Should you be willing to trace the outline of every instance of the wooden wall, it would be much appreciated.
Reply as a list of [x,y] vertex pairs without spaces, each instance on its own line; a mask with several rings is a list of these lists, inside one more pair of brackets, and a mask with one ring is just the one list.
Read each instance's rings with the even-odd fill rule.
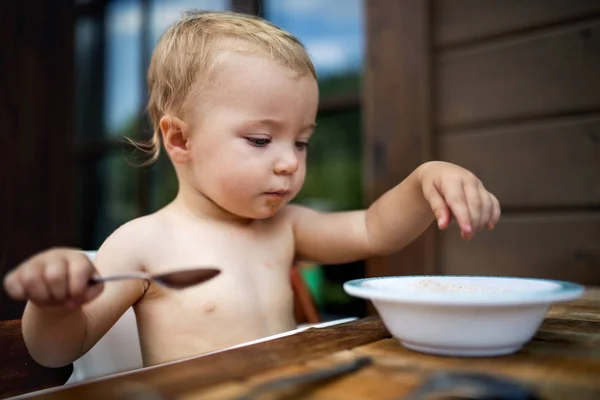
[[[416,0],[386,1],[367,6],[368,45],[366,105],[369,118],[365,128],[371,144],[367,150],[369,191],[371,199],[397,182],[398,176],[384,176],[375,159],[379,151],[373,143],[394,136],[389,154],[399,152],[401,146],[413,146],[402,151],[410,158],[396,157],[384,167],[405,174],[421,162],[433,158],[454,162],[473,171],[500,200],[503,207],[502,220],[493,233],[481,233],[468,243],[462,241],[455,228],[443,233],[427,232],[428,238],[385,260],[371,260],[369,275],[421,273],[507,275],[565,279],[590,284],[600,284],[600,2],[593,0],[489,0],[437,0],[428,2]],[[430,115],[417,129],[404,119],[415,119],[402,104],[412,99],[416,102],[419,115]],[[406,42],[416,36],[416,43],[410,53],[390,44]],[[411,22],[397,15],[415,15],[414,9],[421,10]],[[387,49],[388,54],[385,66],[377,54]],[[407,80],[417,80],[421,83],[403,84]],[[381,8],[394,13],[386,16]],[[393,92],[380,89],[389,86]]]
[[[47,1],[39,0],[25,2],[18,0],[3,1],[0,16],[0,146],[2,153],[0,160],[0,280],[4,274],[33,253],[52,246],[71,244],[73,239],[73,168],[72,137],[73,27],[72,1],[66,0]],[[0,320],[20,318],[24,304],[11,302],[0,287]]]

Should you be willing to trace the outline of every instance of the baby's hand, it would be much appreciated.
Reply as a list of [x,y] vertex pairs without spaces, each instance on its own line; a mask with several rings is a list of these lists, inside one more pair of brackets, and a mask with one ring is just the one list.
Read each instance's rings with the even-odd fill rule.
[[103,290],[103,284],[89,284],[90,280],[96,273],[94,266],[84,253],[71,249],[59,248],[46,251],[36,255],[24,262],[8,274],[4,280],[4,286],[9,296],[15,300],[28,300],[38,305],[66,306],[70,308],[75,308],[96,298]]
[[499,219],[501,213],[499,203],[496,197],[485,189],[480,180],[471,172],[453,164],[442,162],[429,162],[421,166],[420,176],[423,193],[425,198],[429,203],[437,219],[437,223],[440,229],[444,229],[448,227],[451,218],[450,209],[454,215],[460,227],[463,239],[469,239],[478,231],[485,227],[489,230],[493,229]]

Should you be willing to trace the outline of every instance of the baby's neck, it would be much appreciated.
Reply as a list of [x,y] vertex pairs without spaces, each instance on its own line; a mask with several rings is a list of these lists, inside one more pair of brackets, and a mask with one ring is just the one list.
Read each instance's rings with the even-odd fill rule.
[[181,185],[176,198],[171,204],[172,207],[193,217],[203,220],[211,220],[217,222],[245,226],[251,224],[255,220],[233,214],[222,208],[211,199],[197,189],[186,187]]

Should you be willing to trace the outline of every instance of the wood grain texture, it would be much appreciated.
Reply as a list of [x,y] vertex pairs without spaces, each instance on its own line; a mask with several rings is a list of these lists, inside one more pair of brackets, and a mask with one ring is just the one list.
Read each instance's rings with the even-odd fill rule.
[[[215,355],[102,380],[34,397],[41,399],[109,398],[122,399],[142,398],[157,399],[177,398],[183,400],[210,399],[236,399],[260,385],[279,379],[336,366],[364,356],[372,357],[372,364],[355,372],[328,381],[303,385],[295,385],[276,390],[261,398],[280,399],[310,399],[349,400],[372,398],[387,400],[403,398],[433,374],[446,371],[481,372],[506,377],[532,388],[546,400],[579,399],[597,399],[600,394],[600,382],[597,378],[600,373],[600,288],[589,288],[581,299],[552,307],[536,335],[521,351],[508,356],[475,358],[441,357],[423,354],[407,350],[397,340],[390,338],[385,328],[377,318],[364,319],[322,330],[313,330],[280,339]],[[586,305],[596,317],[595,321],[583,321],[569,318],[570,309]],[[564,319],[551,317],[564,311]]]
[[72,371],[72,365],[56,369],[43,367],[35,362],[30,356],[23,339],[21,331],[21,324],[20,320],[12,320],[10,321],[0,321],[0,398],[18,395],[24,393],[64,384],[70,376]]
[[479,41],[503,34],[513,34],[574,20],[580,18],[585,18],[600,13],[600,2],[593,0],[546,0],[542,1],[532,0],[488,0],[484,1],[476,0],[434,0],[432,7],[434,14],[434,43],[438,46],[456,45],[461,43],[479,40]]
[[[420,0],[381,0],[365,2],[367,49],[364,93],[365,169],[365,181],[366,197],[370,203],[403,180],[422,163],[432,158],[430,72],[429,2]],[[430,229],[418,239],[400,252],[388,257],[374,258],[367,261],[366,274],[372,276],[433,272],[434,260],[435,231]]]
[[194,359],[157,368],[151,368],[121,375],[108,380],[104,379],[81,386],[69,387],[57,392],[50,392],[34,397],[42,399],[94,399],[117,398],[124,393],[149,388],[170,398],[223,382],[239,379],[263,371],[313,359],[388,337],[389,333],[378,318],[372,317],[328,328],[310,329],[295,335]]
[[600,109],[600,18],[590,20],[569,26],[523,36],[512,40],[480,44],[468,48],[445,52],[438,56],[435,63],[434,74],[436,85],[435,99],[437,112],[435,116],[436,124],[442,128],[472,125],[560,114],[564,115]]
[[567,280],[589,285],[600,285],[600,212],[582,212],[580,213],[560,213],[529,215],[512,215],[504,216],[492,232],[485,232],[478,235],[470,242],[466,242],[461,239],[455,227],[451,228],[443,233],[440,240],[441,250],[440,269],[445,274],[506,275],[526,277],[535,277]]
[[439,159],[461,165],[476,174],[484,183],[486,187],[498,197],[504,208],[600,207],[600,113],[584,117],[550,119],[533,123],[503,126],[485,129],[468,130],[455,134],[442,132],[437,137]]
[[[0,136],[0,214],[0,279],[9,270],[37,251],[56,245],[68,246],[74,244],[73,180],[74,160],[72,156],[73,122],[73,2],[66,0],[49,1],[37,0],[27,2],[8,0],[3,2],[0,14],[0,122],[2,129]],[[0,289],[0,320],[21,318],[23,304],[10,301],[4,290]]]
[[600,309],[600,289],[596,288],[588,288],[582,298],[566,303],[555,304],[548,312],[548,317],[566,319],[580,321],[591,321],[600,322],[600,314],[596,311]]

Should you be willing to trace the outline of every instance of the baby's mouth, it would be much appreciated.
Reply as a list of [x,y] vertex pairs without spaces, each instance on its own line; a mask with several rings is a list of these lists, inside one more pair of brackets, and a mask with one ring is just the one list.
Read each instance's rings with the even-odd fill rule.
[[273,192],[265,192],[265,194],[271,198],[278,199],[282,199],[286,197],[289,193],[289,191],[275,191]]

